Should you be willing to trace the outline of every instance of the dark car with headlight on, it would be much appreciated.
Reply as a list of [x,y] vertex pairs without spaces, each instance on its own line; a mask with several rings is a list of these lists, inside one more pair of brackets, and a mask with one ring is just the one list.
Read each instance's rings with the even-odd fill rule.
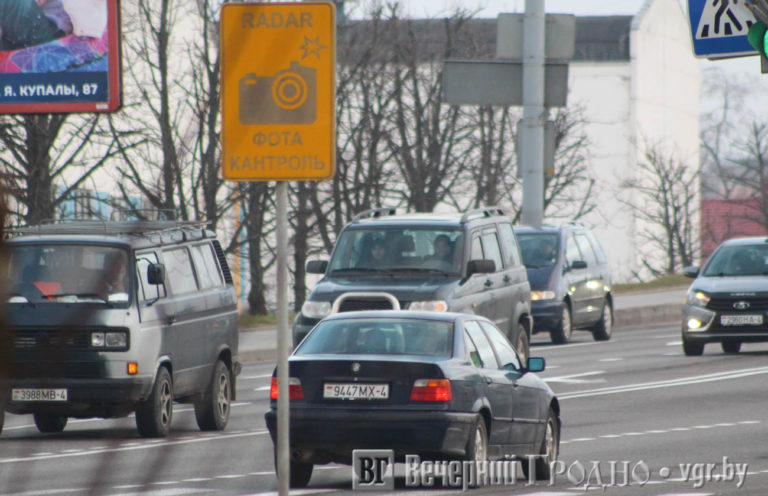
[[[367,311],[334,314],[321,321],[300,344],[289,359],[290,439],[290,483],[294,488],[308,485],[315,464],[338,463],[350,464],[354,449],[392,449],[397,462],[410,454],[433,460],[457,459],[479,460],[540,455],[535,466],[536,478],[548,478],[550,463],[557,459],[560,434],[560,407],[557,399],[545,382],[533,373],[544,370],[543,358],[531,358],[523,362],[504,334],[486,318],[458,313],[400,311]],[[270,394],[271,408],[265,415],[271,438],[276,442],[278,384],[273,376]]]
[[768,238],[762,237],[729,239],[720,245],[703,267],[686,267],[684,274],[695,279],[688,290],[682,313],[682,341],[684,353],[688,356],[701,356],[706,343],[719,342],[725,353],[739,353],[742,342],[755,342],[768,341],[768,253]]

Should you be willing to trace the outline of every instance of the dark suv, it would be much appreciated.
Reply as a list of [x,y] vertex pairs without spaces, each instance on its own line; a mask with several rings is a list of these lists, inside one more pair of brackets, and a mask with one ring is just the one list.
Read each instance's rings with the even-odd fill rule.
[[701,356],[706,343],[719,342],[725,353],[739,353],[742,342],[757,342],[768,341],[768,258],[768,237],[753,237],[728,240],[722,243],[703,267],[688,267],[684,269],[685,275],[695,279],[689,289],[682,313],[682,343],[685,356]]
[[602,248],[593,234],[577,224],[569,223],[560,226],[526,227],[516,227],[516,231],[531,287],[532,312],[535,324],[534,333],[549,332],[553,343],[565,343],[569,341],[575,328],[591,331],[595,340],[608,340],[611,336],[613,324],[613,306],[611,290],[611,272]]
[[523,358],[528,356],[529,339],[532,326],[530,311],[530,289],[511,220],[502,209],[490,207],[467,212],[450,214],[424,213],[397,215],[394,209],[375,209],[358,214],[340,233],[329,261],[309,261],[306,272],[324,274],[304,304],[293,325],[294,346],[298,344],[318,321],[331,313],[368,309],[405,309],[461,312],[480,315],[490,319],[505,332]]

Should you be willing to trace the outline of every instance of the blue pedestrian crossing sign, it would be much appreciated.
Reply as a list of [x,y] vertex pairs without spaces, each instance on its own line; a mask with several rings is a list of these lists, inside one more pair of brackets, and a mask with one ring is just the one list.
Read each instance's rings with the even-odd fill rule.
[[756,51],[752,48],[747,39],[749,28],[757,20],[745,4],[751,0],[688,0],[688,8],[694,52],[697,57],[717,58],[752,55],[757,55]]

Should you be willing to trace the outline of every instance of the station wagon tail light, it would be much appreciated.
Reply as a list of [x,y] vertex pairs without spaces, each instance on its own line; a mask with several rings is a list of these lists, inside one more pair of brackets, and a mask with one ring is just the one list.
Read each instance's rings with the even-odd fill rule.
[[446,379],[420,379],[415,381],[410,397],[410,401],[444,402],[448,402],[452,401],[452,393],[450,380]]
[[432,301],[415,301],[410,303],[408,309],[412,311],[424,311],[447,312],[448,310],[448,305],[446,301],[442,300],[434,300]]
[[[289,400],[304,400],[304,394],[303,389],[301,382],[298,378],[291,377],[289,380]],[[276,377],[272,377],[270,389],[270,400],[277,400],[278,396],[278,390],[277,379]]]

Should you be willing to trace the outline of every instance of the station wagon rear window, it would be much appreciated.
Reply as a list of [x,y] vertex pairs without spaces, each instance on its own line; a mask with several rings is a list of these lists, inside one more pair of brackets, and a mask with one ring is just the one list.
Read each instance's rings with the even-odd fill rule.
[[440,357],[450,357],[453,349],[453,324],[449,322],[440,322],[415,319],[382,319],[346,319],[321,322],[302,343],[296,352],[297,355],[338,354],[371,355],[375,354],[398,355],[420,355]]

